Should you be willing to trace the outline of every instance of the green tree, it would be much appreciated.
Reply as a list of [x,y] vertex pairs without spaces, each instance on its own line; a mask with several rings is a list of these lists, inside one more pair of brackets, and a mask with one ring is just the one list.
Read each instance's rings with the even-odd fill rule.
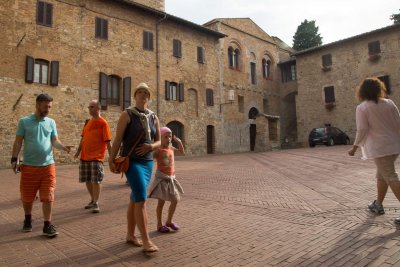
[[322,45],[322,38],[318,32],[319,28],[315,25],[315,20],[310,21],[304,20],[298,27],[296,32],[294,36],[293,37],[293,49],[297,51],[306,49],[308,48]]
[[400,13],[396,13],[398,14],[392,14],[390,18],[392,20],[393,20],[394,25],[395,24],[399,24],[400,22]]

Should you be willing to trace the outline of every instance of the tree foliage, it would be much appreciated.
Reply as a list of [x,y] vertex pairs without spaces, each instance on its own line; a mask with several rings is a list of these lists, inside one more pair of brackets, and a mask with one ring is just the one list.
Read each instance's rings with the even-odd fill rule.
[[305,20],[297,27],[297,31],[293,37],[293,49],[297,51],[306,49],[308,48],[322,45],[322,38],[318,32],[319,28],[315,25],[315,20],[307,21],[309,20]]
[[[398,14],[392,14],[390,18],[392,20],[393,20],[394,25],[395,24],[399,24],[400,22],[400,13],[396,13]],[[399,10],[400,12],[400,9]]]

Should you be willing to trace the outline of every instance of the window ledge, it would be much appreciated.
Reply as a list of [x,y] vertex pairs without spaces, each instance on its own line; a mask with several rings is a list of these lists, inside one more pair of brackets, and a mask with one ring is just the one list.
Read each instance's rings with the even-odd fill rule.
[[373,55],[369,55],[369,60],[372,61],[376,61],[382,56],[379,54],[375,54]]
[[322,69],[325,73],[326,72],[331,71],[332,67],[330,66],[323,66]]
[[336,106],[335,102],[328,102],[330,103],[325,103],[325,108],[330,111],[331,110]]

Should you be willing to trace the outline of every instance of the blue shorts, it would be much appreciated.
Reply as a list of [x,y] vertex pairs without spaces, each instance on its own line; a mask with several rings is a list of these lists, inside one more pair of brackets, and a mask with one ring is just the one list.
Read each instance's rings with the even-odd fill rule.
[[147,197],[147,188],[151,179],[152,175],[153,164],[153,160],[140,160],[136,159],[130,161],[130,165],[129,168],[125,174],[132,190],[130,198],[133,202],[139,202],[146,201]]

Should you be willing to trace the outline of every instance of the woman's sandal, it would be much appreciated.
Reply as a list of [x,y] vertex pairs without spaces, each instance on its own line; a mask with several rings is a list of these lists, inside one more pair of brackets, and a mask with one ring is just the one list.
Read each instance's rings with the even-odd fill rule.
[[143,248],[143,252],[146,253],[151,253],[156,252],[160,249],[157,246],[151,243],[150,246],[146,247],[148,246],[144,246]]
[[137,238],[136,237],[132,239],[128,239],[127,237],[126,241],[127,243],[132,244],[135,246],[139,247],[143,246],[143,242]]

